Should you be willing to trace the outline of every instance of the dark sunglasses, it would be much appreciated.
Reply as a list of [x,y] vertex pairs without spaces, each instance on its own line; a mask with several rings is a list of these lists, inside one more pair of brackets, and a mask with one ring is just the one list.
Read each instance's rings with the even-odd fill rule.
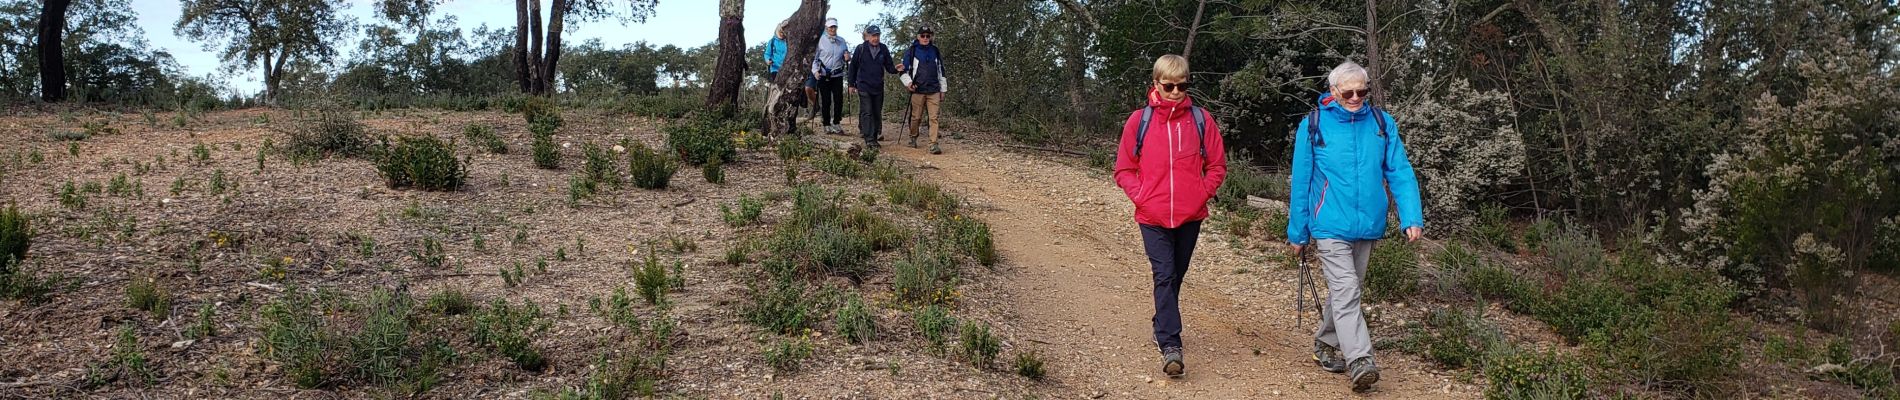
[[929,39],[933,37],[933,35],[929,33],[924,33],[926,34],[922,34],[918,37],[925,39]]
[[1370,93],[1370,89],[1361,89],[1357,90],[1337,91],[1338,95],[1343,99],[1368,98],[1367,97]]
[[1190,87],[1191,82],[1184,81],[1180,83],[1168,83],[1156,82],[1161,89],[1161,90],[1170,92],[1179,91],[1183,92],[1187,91]]

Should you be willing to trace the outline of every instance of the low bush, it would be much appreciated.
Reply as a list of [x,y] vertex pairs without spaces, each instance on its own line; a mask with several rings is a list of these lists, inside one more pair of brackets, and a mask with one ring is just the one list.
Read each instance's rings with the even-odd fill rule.
[[755,283],[750,290],[752,303],[745,311],[746,318],[754,324],[769,331],[781,334],[793,334],[809,327],[814,317],[813,312],[816,308],[816,300],[807,294],[806,286],[802,281],[788,278],[779,278],[763,283]]
[[1366,298],[1373,301],[1393,301],[1407,298],[1417,291],[1419,279],[1417,245],[1396,237],[1390,240],[1383,240],[1376,243],[1370,258],[1365,280]]
[[484,151],[494,154],[506,154],[508,151],[506,144],[496,133],[493,127],[483,124],[468,124],[464,130],[464,136],[468,141]]
[[967,360],[976,365],[986,367],[993,364],[996,357],[1001,352],[1001,339],[991,334],[990,325],[983,323],[969,323],[963,325],[959,342],[962,344],[962,353]]
[[551,323],[543,319],[540,307],[531,301],[526,301],[520,305],[513,305],[503,299],[496,299],[491,302],[490,307],[476,315],[474,328],[471,334],[471,339],[480,344],[497,352],[525,370],[539,372],[547,366],[547,360],[532,341],[547,331]]
[[893,263],[892,289],[896,300],[910,304],[923,305],[953,304],[958,295],[959,272],[952,255],[939,247],[926,244],[919,244],[913,246],[905,257]]
[[664,129],[667,146],[674,151],[682,162],[693,165],[701,165],[716,160],[721,163],[730,163],[736,160],[737,152],[733,140],[734,134],[744,129],[744,125],[739,125],[715,117],[711,114],[704,114],[698,117],[683,120],[667,125]]
[[1593,384],[1585,368],[1581,363],[1559,354],[1525,350],[1507,349],[1494,352],[1486,357],[1484,374],[1491,385],[1485,391],[1486,399],[1577,399],[1590,397],[1589,389]]
[[294,128],[285,132],[286,136],[284,149],[294,157],[301,159],[310,159],[334,156],[354,157],[370,155],[374,143],[366,127],[356,120],[353,112],[337,109],[328,109],[316,112],[314,117],[300,121]]
[[0,209],[0,276],[9,275],[20,268],[16,268],[26,257],[27,253],[31,246],[34,233],[30,219],[20,211],[16,204],[9,203],[4,209]]
[[390,188],[404,188],[411,187],[432,191],[451,191],[461,189],[468,176],[466,160],[456,160],[454,142],[426,136],[398,136],[394,145],[384,141],[380,156],[375,165]]
[[855,294],[849,294],[843,305],[836,312],[836,319],[835,323],[840,334],[852,343],[868,343],[875,339],[878,334],[875,318],[867,308],[861,297]]
[[934,349],[943,350],[954,332],[958,331],[959,324],[956,318],[950,315],[949,310],[941,306],[933,304],[914,311],[912,317],[917,331],[921,333]]
[[634,143],[629,150],[629,170],[634,186],[645,189],[666,189],[678,168],[678,164],[670,157],[654,150],[640,143]]

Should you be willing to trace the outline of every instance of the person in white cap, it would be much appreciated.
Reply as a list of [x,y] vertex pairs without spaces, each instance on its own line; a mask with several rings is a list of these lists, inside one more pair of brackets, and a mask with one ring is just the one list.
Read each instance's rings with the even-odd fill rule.
[[820,122],[826,133],[843,133],[842,128],[838,125],[842,119],[843,95],[843,86],[849,54],[850,46],[838,33],[838,19],[829,17],[825,22],[826,26],[825,34],[819,39],[816,56],[812,64],[812,72],[817,81],[817,87],[819,94],[818,108],[820,112]]

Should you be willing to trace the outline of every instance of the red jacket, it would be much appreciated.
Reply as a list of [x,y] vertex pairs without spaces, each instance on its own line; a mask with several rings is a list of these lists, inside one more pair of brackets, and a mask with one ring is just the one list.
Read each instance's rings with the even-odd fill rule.
[[1154,108],[1140,157],[1134,155],[1142,111],[1135,110],[1125,123],[1117,154],[1114,177],[1116,182],[1135,205],[1135,221],[1140,224],[1176,228],[1187,222],[1202,220],[1208,216],[1208,204],[1223,181],[1226,171],[1224,144],[1219,128],[1211,113],[1206,116],[1205,149],[1206,157],[1202,156],[1203,145],[1190,111],[1193,100],[1167,101],[1151,88],[1148,95],[1149,106]]

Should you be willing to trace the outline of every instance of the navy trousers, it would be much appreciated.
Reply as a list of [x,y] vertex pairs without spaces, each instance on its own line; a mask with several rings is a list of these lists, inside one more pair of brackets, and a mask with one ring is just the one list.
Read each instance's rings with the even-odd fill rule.
[[1146,255],[1150,261],[1154,284],[1155,313],[1152,319],[1155,338],[1158,348],[1164,351],[1169,347],[1183,347],[1181,338],[1182,324],[1179,306],[1179,297],[1181,286],[1200,232],[1201,221],[1191,221],[1172,229],[1151,225],[1140,225]]

